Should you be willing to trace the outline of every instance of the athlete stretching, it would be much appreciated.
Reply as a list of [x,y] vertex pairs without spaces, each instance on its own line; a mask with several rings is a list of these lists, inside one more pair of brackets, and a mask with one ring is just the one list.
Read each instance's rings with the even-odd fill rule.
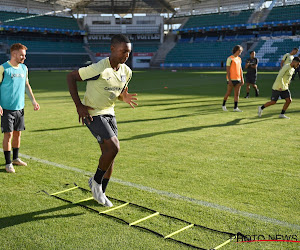
[[[106,198],[105,191],[113,170],[114,160],[120,148],[119,141],[117,137],[118,133],[116,120],[114,110],[115,101],[118,99],[127,103],[133,108],[137,104],[133,101],[137,100],[136,94],[128,94],[128,84],[132,75],[131,69],[125,64],[131,51],[131,44],[128,38],[123,35],[114,35],[111,40],[111,56],[103,59],[99,62],[72,72],[67,75],[67,80],[71,96],[76,106],[79,117],[79,122],[85,123],[100,145],[101,155],[95,175],[89,179],[89,184],[94,198],[98,203],[110,207],[114,205]],[[79,97],[76,82],[87,80],[86,92],[82,103]]]

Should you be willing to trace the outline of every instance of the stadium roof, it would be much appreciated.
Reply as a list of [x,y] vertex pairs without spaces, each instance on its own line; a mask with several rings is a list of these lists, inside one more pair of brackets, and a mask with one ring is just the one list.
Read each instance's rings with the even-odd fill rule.
[[86,14],[92,13],[111,14],[146,13],[167,13],[190,12],[194,10],[209,9],[213,8],[216,9],[220,6],[242,6],[240,5],[249,6],[249,2],[256,3],[261,0],[17,0],[0,0],[0,4],[15,5],[14,2],[19,5],[22,5],[26,8],[37,9],[62,10],[67,8],[72,10],[73,13]]
[[[51,11],[70,9],[73,14],[89,14],[93,13],[104,14],[118,14],[149,13],[153,14],[158,13],[172,13],[176,15],[184,15],[199,14],[223,11],[234,11],[252,8],[254,8],[262,1],[258,0],[0,0],[0,6],[6,5],[11,6],[19,7],[22,5],[30,11],[30,9],[41,9]],[[277,0],[276,5],[288,4],[299,3],[299,0]]]

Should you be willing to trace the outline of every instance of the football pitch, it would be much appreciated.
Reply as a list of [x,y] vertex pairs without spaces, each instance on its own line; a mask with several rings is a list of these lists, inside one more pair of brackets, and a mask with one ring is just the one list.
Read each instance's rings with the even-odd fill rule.
[[[272,85],[278,72],[259,72],[257,81],[260,91],[260,97],[255,97],[252,88],[249,99],[245,99],[245,85],[242,89],[239,107],[243,113],[233,112],[233,92],[227,103],[228,112],[223,112],[221,108],[223,97],[226,91],[225,72],[152,70],[154,71],[134,71],[128,92],[138,94],[138,107],[132,110],[128,104],[117,101],[115,108],[121,149],[115,161],[113,177],[106,191],[108,196],[141,205],[174,217],[217,230],[235,233],[239,232],[260,240],[274,239],[292,241],[265,241],[246,243],[233,241],[220,249],[300,249],[300,231],[299,181],[300,173],[300,81],[297,77],[290,85],[293,101],[286,113],[290,120],[278,118],[284,101],[280,99],[277,104],[265,109],[261,118],[257,117],[257,107],[270,100]],[[6,174],[4,157],[1,151],[0,186],[0,249],[190,249],[184,245],[164,239],[148,232],[131,227],[117,220],[95,214],[86,209],[48,196],[41,190],[52,193],[74,186],[73,182],[88,190],[88,177],[95,172],[100,154],[99,145],[87,128],[79,124],[76,110],[68,91],[66,81],[67,72],[44,72],[29,72],[30,83],[41,110],[35,113],[30,102],[26,96],[25,119],[26,130],[22,135],[20,157],[28,163],[28,167],[15,167],[16,174]],[[210,249],[221,244],[228,238],[208,230],[191,228],[172,236],[176,239],[204,248]],[[139,224],[165,235],[184,227],[181,222],[159,217],[154,217]],[[116,217],[132,222],[148,215],[145,211],[128,206],[111,212]],[[60,194],[64,198],[70,200],[91,196],[76,190]],[[103,210],[96,202],[90,200],[83,203],[93,208]],[[80,96],[84,95],[85,83],[79,83]]]

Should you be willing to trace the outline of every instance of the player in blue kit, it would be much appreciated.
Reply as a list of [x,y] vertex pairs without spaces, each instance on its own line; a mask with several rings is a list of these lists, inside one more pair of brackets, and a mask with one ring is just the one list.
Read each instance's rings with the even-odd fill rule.
[[[28,78],[28,70],[24,62],[26,58],[26,53],[27,47],[19,43],[12,45],[10,49],[11,55],[11,59],[0,66],[0,104],[1,126],[2,133],[4,133],[3,144],[3,148],[6,165],[6,171],[10,173],[16,173],[13,165],[26,166],[28,165],[18,157],[20,145],[21,131],[25,130],[24,118],[25,90],[34,107],[34,110],[39,110],[40,108],[34,97]],[[13,149],[13,161],[11,161],[11,146]]]

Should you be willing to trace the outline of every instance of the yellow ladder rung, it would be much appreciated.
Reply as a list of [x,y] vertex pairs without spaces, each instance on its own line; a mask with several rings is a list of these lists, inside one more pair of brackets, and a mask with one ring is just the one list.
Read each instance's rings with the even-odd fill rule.
[[93,197],[88,197],[90,198],[83,199],[76,202],[73,202],[73,204],[82,203],[80,202],[88,201],[94,199]]
[[212,249],[216,250],[219,249],[225,245],[229,243],[237,237],[235,236],[231,238],[226,241],[218,246],[217,246],[214,248]]
[[155,213],[140,219],[129,224],[129,226],[131,226],[139,223],[155,216],[159,215],[159,212],[157,212]]
[[180,232],[185,230],[194,226],[194,224],[191,224],[178,230],[164,237],[165,239],[168,238],[169,238],[174,235]]
[[69,191],[73,190],[78,188],[78,186],[74,187],[68,189],[65,189],[65,190],[50,194],[51,195],[55,195]]
[[123,207],[129,204],[130,203],[125,203],[121,205],[107,210],[99,212],[101,215],[101,213],[105,213],[118,209]]

